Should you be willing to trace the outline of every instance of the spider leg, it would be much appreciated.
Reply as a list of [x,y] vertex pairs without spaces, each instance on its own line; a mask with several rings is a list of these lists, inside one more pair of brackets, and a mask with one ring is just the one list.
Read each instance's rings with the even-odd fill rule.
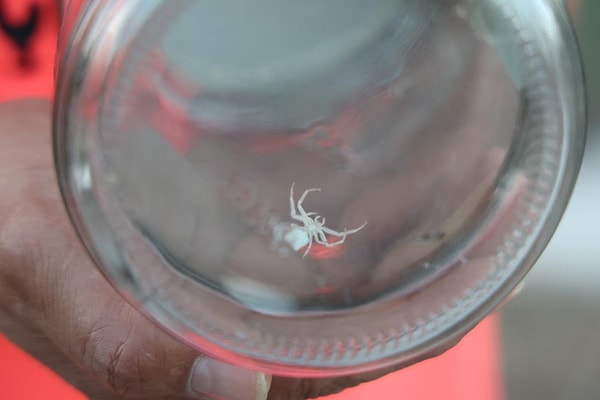
[[367,224],[367,222],[365,222],[365,223],[358,227],[350,230],[346,229],[345,228],[343,232],[339,232],[321,225],[321,230],[324,232],[333,236],[339,237],[343,237],[345,238],[346,236],[357,232],[364,228]]
[[[319,244],[329,248],[337,246],[345,242],[346,236],[347,236],[347,232],[342,232],[344,233],[335,232],[340,234],[341,239],[337,241],[333,242],[329,242],[325,234],[324,230],[318,231],[315,237],[315,241]],[[325,229],[329,230],[328,228]]]
[[[321,226],[325,225],[326,220],[324,217],[320,215],[316,215],[314,219],[313,219],[315,223]],[[307,215],[312,215],[317,213],[310,212],[312,213],[308,213]]]
[[327,233],[334,236],[340,237],[352,234],[357,232],[363,229],[367,224],[367,221],[360,226],[356,228],[350,230],[346,229],[345,228],[343,232],[339,232],[329,228],[325,227],[321,227],[322,230]]
[[345,231],[341,236],[341,239],[335,242],[328,242],[326,239],[324,243],[319,243],[322,245],[329,248],[334,247],[340,245],[344,243],[347,235]]
[[320,231],[316,233],[315,240],[317,243],[325,246],[329,244],[328,240],[323,231]]
[[290,189],[290,199],[289,197],[290,205],[290,217],[294,219],[299,221],[303,221],[297,213],[296,210],[294,196],[294,190],[295,182],[293,182]]
[[367,225],[367,221],[365,221],[362,225],[356,228],[349,230],[345,229],[344,232],[348,234],[352,234],[357,232],[361,230]]
[[324,226],[322,226],[321,229],[324,232],[328,234],[333,236],[340,237],[347,235],[348,233],[347,231],[341,232],[339,232]]
[[301,222],[305,225],[306,225],[306,220],[311,218],[304,218],[300,215],[296,214],[291,214],[290,217],[295,220]]
[[309,235],[309,242],[306,249],[303,254],[302,258],[305,258],[308,253],[310,252],[312,245],[313,237]]
[[308,215],[302,206],[302,205],[308,194],[312,192],[318,192],[322,190],[319,188],[313,188],[311,189],[307,189],[303,194],[298,201],[297,206],[300,215]]

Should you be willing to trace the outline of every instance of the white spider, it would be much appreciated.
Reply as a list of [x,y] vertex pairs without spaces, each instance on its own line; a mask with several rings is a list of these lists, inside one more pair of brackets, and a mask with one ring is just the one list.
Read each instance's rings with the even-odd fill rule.
[[[303,226],[293,223],[278,226],[274,231],[274,236],[278,239],[285,241],[295,252],[306,246],[303,256],[303,258],[308,254],[311,249],[313,241],[326,247],[331,248],[342,244],[348,235],[358,232],[366,226],[367,222],[354,229],[345,229],[341,232],[336,231],[325,226],[326,219],[315,212],[306,212],[303,207],[303,203],[309,193],[321,191],[318,187],[306,190],[302,195],[296,204],[294,198],[294,189],[295,183],[292,183],[290,191],[290,217],[297,221],[302,222]],[[327,238],[326,234],[340,238],[340,239],[334,242],[329,242]]]

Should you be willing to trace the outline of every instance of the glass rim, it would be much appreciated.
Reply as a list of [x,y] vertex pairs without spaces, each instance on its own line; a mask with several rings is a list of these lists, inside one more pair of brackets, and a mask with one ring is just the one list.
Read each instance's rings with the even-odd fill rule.
[[[556,73],[559,94],[568,98],[560,103],[570,106],[571,110],[563,110],[564,117],[562,157],[559,161],[559,174],[554,183],[553,199],[549,199],[539,225],[526,253],[502,282],[487,292],[486,298],[425,340],[418,341],[407,349],[399,350],[370,360],[354,363],[325,365],[295,362],[292,357],[284,360],[267,357],[259,351],[242,351],[234,346],[228,348],[207,336],[200,335],[161,304],[139,292],[139,288],[134,279],[122,265],[110,264],[109,257],[98,247],[99,243],[111,243],[110,232],[102,232],[108,223],[85,175],[89,162],[85,149],[85,133],[91,128],[86,121],[76,118],[72,108],[81,100],[82,93],[88,90],[90,71],[96,76],[103,76],[109,72],[111,57],[103,58],[97,55],[115,54],[110,40],[117,35],[132,35],[147,22],[150,13],[134,13],[138,6],[148,9],[148,2],[158,6],[167,2],[160,0],[146,2],[127,0],[110,0],[99,5],[95,2],[84,10],[84,32],[77,32],[59,55],[53,129],[55,163],[61,192],[69,215],[85,247],[112,285],[133,305],[166,331],[195,348],[213,356],[241,366],[289,376],[308,377],[338,376],[369,371],[408,362],[417,359],[457,341],[500,304],[521,281],[544,249],[555,230],[570,198],[582,160],[586,128],[586,115],[583,71],[576,39],[565,9],[561,2],[550,0],[533,0],[523,7],[545,7],[552,15],[551,25],[535,25],[539,35],[554,34],[557,42],[552,48],[544,47],[545,55],[561,73]],[[116,9],[123,13],[120,18],[127,21],[127,29],[92,38],[92,33],[104,33]],[[122,251],[117,243],[113,243],[111,251]]]

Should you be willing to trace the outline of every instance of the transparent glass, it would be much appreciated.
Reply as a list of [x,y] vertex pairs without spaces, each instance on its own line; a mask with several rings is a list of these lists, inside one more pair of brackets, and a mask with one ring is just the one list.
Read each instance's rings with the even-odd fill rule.
[[104,273],[121,293],[163,328],[199,350],[240,365],[291,376],[324,376],[359,372],[408,361],[459,338],[499,304],[525,275],[552,235],[571,193],[582,156],[585,130],[583,83],[576,44],[562,2],[538,0],[325,0],[300,2],[292,0],[110,0],[101,2],[73,2],[66,10],[59,50],[54,132],[57,171],[67,208],[82,239]]

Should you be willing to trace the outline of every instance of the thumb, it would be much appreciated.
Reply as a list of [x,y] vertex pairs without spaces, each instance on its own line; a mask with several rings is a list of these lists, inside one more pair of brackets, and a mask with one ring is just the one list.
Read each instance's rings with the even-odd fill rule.
[[[96,398],[164,399],[169,398],[246,400],[266,400],[271,378],[264,374],[234,367],[200,354],[159,329],[118,295],[98,271],[80,244],[68,219],[59,195],[53,169],[50,141],[50,109],[48,104],[24,102],[0,106],[0,139],[5,146],[0,146],[0,170],[6,172],[1,183],[6,194],[0,201],[0,219],[2,223],[0,234],[0,285],[3,289],[7,307],[14,330],[19,326],[36,331],[49,345],[33,351],[33,355],[44,361],[44,354],[51,350],[62,353],[71,365],[57,372]],[[90,375],[98,387],[89,387]],[[3,136],[3,132],[18,132],[18,135]],[[29,349],[37,349],[32,343]]]

